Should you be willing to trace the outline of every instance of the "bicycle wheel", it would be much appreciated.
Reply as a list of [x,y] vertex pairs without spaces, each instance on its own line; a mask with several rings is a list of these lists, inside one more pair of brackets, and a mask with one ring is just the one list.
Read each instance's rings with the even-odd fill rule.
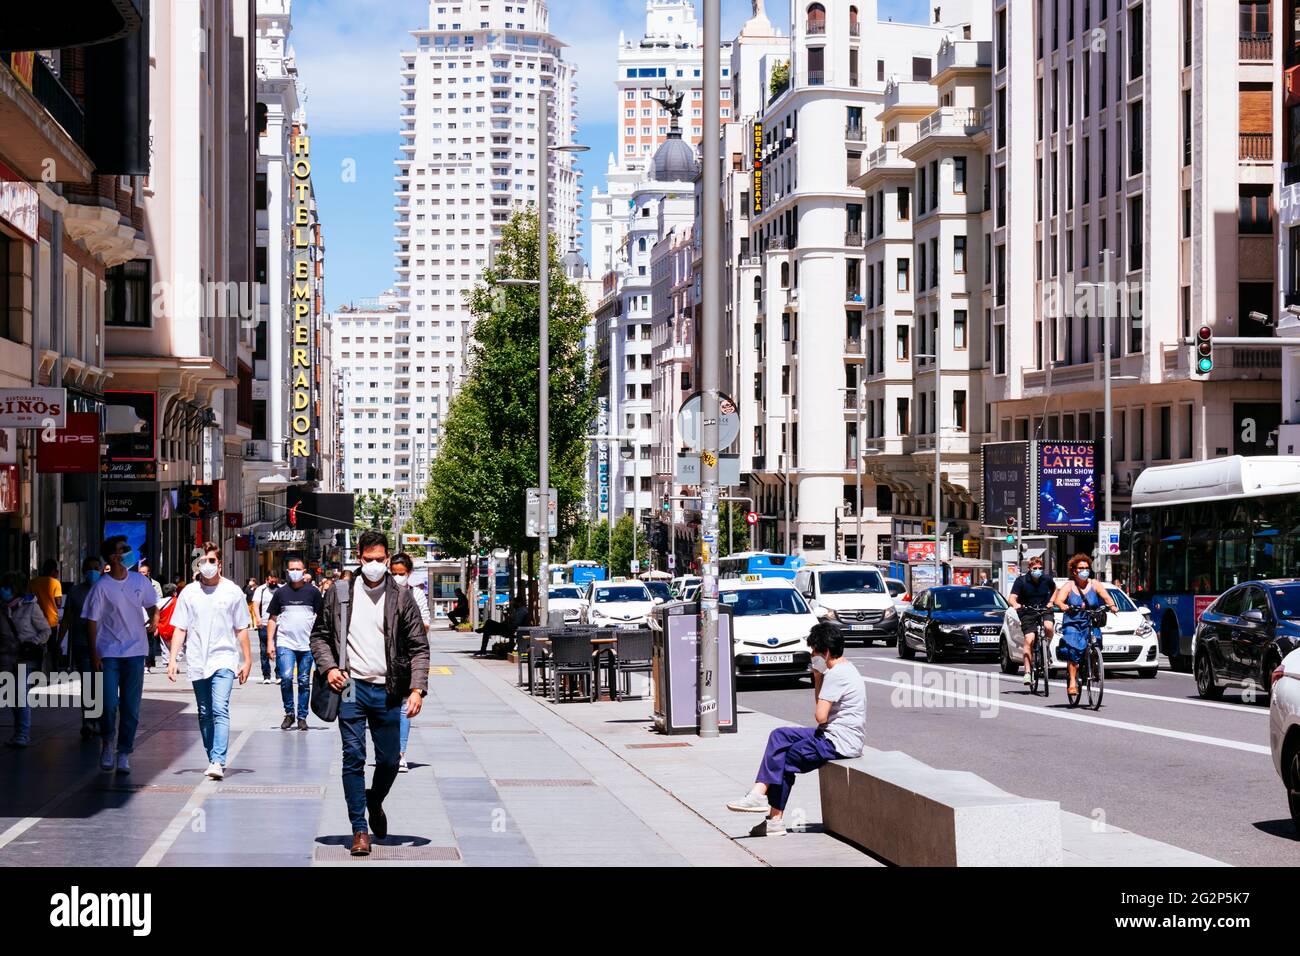
[[1104,688],[1104,666],[1100,646],[1094,641],[1089,648],[1087,656],[1089,662],[1087,684],[1088,703],[1093,710],[1100,710]]
[[1049,650],[1045,633],[1040,631],[1037,639],[1036,658],[1041,674],[1041,680],[1044,698],[1049,697],[1050,678],[1049,655]]

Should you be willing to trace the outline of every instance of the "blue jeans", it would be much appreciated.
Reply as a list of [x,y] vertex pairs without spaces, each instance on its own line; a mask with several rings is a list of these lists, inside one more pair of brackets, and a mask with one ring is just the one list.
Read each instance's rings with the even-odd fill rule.
[[209,678],[192,682],[198,708],[198,718],[203,745],[210,763],[225,766],[228,753],[230,700],[236,675],[229,668],[222,668]]
[[830,741],[811,727],[780,727],[770,733],[762,763],[756,782],[767,784],[769,805],[777,811],[784,811],[796,774],[810,772],[839,757]]
[[15,737],[26,738],[30,737],[31,719],[31,711],[28,701],[28,693],[32,685],[33,674],[37,668],[33,665],[20,662],[15,669],[15,683],[17,683],[17,675],[20,673],[24,675],[24,684],[21,701],[14,708],[13,728]]
[[116,732],[118,754],[132,754],[140,716],[145,660],[143,656],[102,658],[103,693],[104,697],[101,724],[101,737],[106,741],[111,741]]
[[371,798],[376,805],[382,804],[398,774],[399,757],[401,700],[391,703],[384,686],[353,680],[350,692],[344,691],[338,718],[343,747],[342,776],[343,787],[353,832],[368,832],[367,815],[367,794],[365,786],[366,730],[368,725],[375,752],[375,768],[371,788]]
[[313,658],[310,650],[297,651],[282,647],[276,647],[276,663],[285,715],[295,716],[293,687],[295,666],[297,670],[297,705],[296,716],[300,719],[307,719]]
[[405,702],[400,707],[400,752],[404,755],[407,751],[411,725],[411,719],[406,715],[405,708]]
[[267,625],[262,625],[257,628],[260,647],[260,661],[262,676],[263,680],[270,680],[272,673],[272,663],[268,653],[268,646]]

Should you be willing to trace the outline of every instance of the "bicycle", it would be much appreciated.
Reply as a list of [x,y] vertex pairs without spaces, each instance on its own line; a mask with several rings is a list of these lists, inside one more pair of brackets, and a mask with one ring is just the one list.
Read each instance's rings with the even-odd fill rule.
[[1028,664],[1031,676],[1030,693],[1037,696],[1041,682],[1044,698],[1050,696],[1050,669],[1048,665],[1048,642],[1043,624],[1044,615],[1051,613],[1049,609],[1028,607],[1024,607],[1019,610],[1019,617],[1022,633],[1027,636],[1032,632],[1034,638],[1033,659]]
[[1067,698],[1071,707],[1076,707],[1086,692],[1087,707],[1095,711],[1100,709],[1104,690],[1104,664],[1100,631],[1106,621],[1108,609],[1103,607],[1087,610],[1089,629],[1086,648],[1079,664],[1076,676],[1076,689],[1074,694],[1070,694],[1067,684]]

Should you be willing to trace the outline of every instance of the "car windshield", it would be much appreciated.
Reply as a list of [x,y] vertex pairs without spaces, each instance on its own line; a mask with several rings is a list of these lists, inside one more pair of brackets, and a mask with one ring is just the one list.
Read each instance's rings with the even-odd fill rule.
[[624,586],[620,587],[603,587],[595,590],[595,602],[600,603],[637,602],[647,602],[652,600],[645,588],[641,586]]
[[906,588],[903,582],[891,580],[886,582],[889,593],[891,597],[897,597],[906,593]]
[[725,591],[720,595],[723,605],[731,607],[735,616],[761,616],[808,613],[807,608],[801,596],[794,589],[779,588]]
[[671,591],[668,585],[663,582],[649,582],[645,585],[647,589],[653,597],[661,598],[665,601],[671,600]]
[[567,588],[552,588],[548,590],[548,595],[550,599],[581,599],[582,595],[581,590],[575,587]]
[[1008,605],[999,593],[989,588],[970,588],[931,592],[932,609],[940,611],[959,610],[1004,609]]
[[821,593],[826,594],[871,593],[882,594],[886,591],[882,577],[879,572],[863,569],[829,571],[821,574],[818,582]]
[[1128,596],[1123,592],[1116,588],[1108,588],[1110,595],[1114,601],[1119,612],[1131,612],[1136,611],[1136,607]]
[[1272,592],[1273,603],[1279,618],[1293,621],[1300,620],[1300,585],[1291,585],[1283,587],[1273,587]]

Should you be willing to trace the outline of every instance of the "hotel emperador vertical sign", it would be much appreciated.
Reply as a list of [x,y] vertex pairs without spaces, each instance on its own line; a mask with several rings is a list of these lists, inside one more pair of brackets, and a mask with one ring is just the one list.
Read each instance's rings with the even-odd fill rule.
[[291,285],[290,404],[290,464],[303,476],[313,456],[313,438],[315,431],[313,389],[315,351],[313,346],[314,268],[311,253],[313,243],[311,217],[311,167],[309,155],[310,138],[297,133],[293,142],[293,201],[292,205],[293,273]]

